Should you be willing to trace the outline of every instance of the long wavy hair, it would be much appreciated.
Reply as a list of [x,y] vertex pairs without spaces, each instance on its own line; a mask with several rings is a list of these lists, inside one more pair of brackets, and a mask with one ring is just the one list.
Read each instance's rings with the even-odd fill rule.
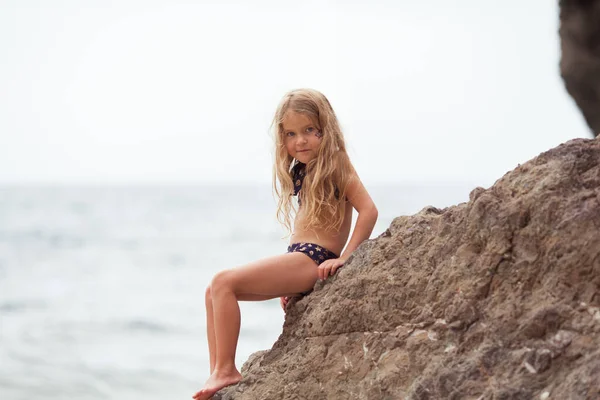
[[306,216],[304,229],[313,230],[338,231],[342,225],[346,209],[346,196],[347,186],[354,170],[347,153],[344,138],[338,120],[330,103],[322,93],[311,89],[296,89],[285,94],[276,111],[272,126],[275,144],[275,157],[273,171],[273,189],[278,201],[277,218],[291,234],[292,228],[292,218],[297,214],[298,210],[292,200],[294,187],[291,170],[296,161],[286,150],[284,133],[282,123],[286,112],[292,111],[308,116],[322,133],[322,139],[315,158],[306,165],[306,173],[302,187],[302,206]]

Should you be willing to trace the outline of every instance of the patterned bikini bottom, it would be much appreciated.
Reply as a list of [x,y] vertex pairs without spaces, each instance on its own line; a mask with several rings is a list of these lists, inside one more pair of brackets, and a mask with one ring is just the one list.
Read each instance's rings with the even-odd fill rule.
[[[287,252],[289,253],[298,252],[306,254],[309,257],[318,265],[327,260],[331,259],[338,258],[338,255],[323,247],[316,244],[310,243],[292,243],[288,248]],[[313,289],[311,289],[305,292],[300,293],[301,296],[305,296],[310,293]]]
[[309,257],[318,265],[327,260],[331,259],[338,258],[338,255],[323,247],[316,244],[310,243],[294,243],[288,246],[287,253],[300,252],[305,254]]

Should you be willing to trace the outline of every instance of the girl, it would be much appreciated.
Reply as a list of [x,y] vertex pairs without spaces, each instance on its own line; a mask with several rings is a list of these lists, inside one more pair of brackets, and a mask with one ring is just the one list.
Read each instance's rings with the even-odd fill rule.
[[[240,327],[240,313],[238,301],[251,301],[266,300],[279,297],[283,310],[292,296],[303,295],[310,291],[318,279],[324,280],[342,266],[359,244],[370,237],[378,215],[375,205],[359,179],[348,157],[343,136],[336,116],[328,100],[318,90],[301,89],[288,92],[279,104],[273,122],[276,146],[273,179],[274,190],[278,198],[278,220],[291,232],[291,217],[295,217],[288,253],[258,261],[233,269],[222,271],[215,275],[206,291],[207,334],[210,358],[210,376],[202,389],[192,397],[197,400],[206,400],[219,390],[240,381],[242,377],[235,365],[235,355]],[[358,212],[355,229],[342,254],[350,233],[353,208]],[[292,195],[298,196],[298,209],[292,205]]]

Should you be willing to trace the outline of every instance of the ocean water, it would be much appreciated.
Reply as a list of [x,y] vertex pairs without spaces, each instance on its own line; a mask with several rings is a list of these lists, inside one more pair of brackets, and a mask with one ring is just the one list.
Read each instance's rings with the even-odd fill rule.
[[[285,252],[284,232],[275,219],[275,204],[268,186],[234,186],[42,187],[13,187],[0,187],[0,400],[18,400],[39,397],[46,399],[187,399],[200,388],[208,376],[208,356],[205,331],[204,291],[212,276],[219,270],[240,265],[253,260]],[[466,201],[473,184],[419,186],[403,185],[368,188],[381,213],[372,238],[382,233],[396,216],[413,214],[427,205],[442,207]],[[277,299],[265,302],[241,303],[242,325],[236,361],[239,368],[252,352],[270,348],[281,332],[284,316]]]

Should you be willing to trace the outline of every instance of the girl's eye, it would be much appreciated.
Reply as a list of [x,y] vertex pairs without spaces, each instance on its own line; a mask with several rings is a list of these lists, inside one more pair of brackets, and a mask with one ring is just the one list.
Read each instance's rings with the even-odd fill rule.
[[292,137],[294,136],[294,132],[288,132],[287,131],[286,136],[291,137]]
[[306,130],[307,133],[309,133],[313,131],[315,129],[312,127],[308,127]]

